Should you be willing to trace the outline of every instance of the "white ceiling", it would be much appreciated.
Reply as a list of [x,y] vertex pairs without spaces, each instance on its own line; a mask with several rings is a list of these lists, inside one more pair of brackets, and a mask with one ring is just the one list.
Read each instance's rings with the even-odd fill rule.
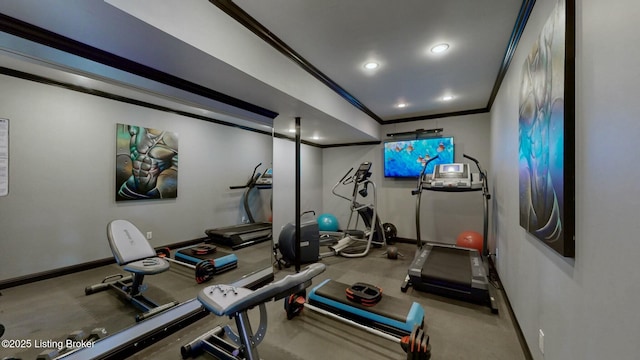
[[[399,1],[377,0],[334,0],[312,1],[277,0],[262,1],[248,0],[235,0],[236,4],[384,120],[484,108],[487,104],[503,58],[522,1],[514,0],[407,0]],[[451,46],[446,53],[434,54],[429,49],[438,43],[447,43]],[[382,66],[368,73],[362,65],[369,60],[374,60]],[[445,95],[454,95],[454,101],[444,102],[440,100]],[[399,102],[408,103],[406,108],[394,107]]]
[[[273,49],[206,0],[138,0],[134,1],[106,0],[5,0],[0,3],[0,13],[174,76],[278,114],[277,131],[286,133],[286,128],[295,116],[303,117],[303,138],[319,144],[331,144],[380,140],[378,122],[398,121],[487,108],[522,2],[518,0],[420,0],[384,1],[326,0],[322,1],[282,0],[257,1],[239,0],[232,3],[251,16],[300,56],[368,109],[369,114],[353,106],[328,87],[308,74],[291,60]],[[264,127],[265,116],[173,89],[161,84],[152,84],[139,76],[112,78],[113,68],[94,75],[110,85],[124,84],[127,89],[141,90],[148,95],[156,95],[210,111],[210,115],[225,121],[253,122]],[[5,34],[0,40],[0,49],[31,58],[44,57],[41,46],[16,44],[16,40]],[[81,66],[77,56],[65,59],[54,56],[44,62],[61,69],[91,77],[94,66]],[[450,43],[450,50],[443,54],[432,54],[429,47],[442,42]],[[1,56],[0,66],[13,67],[20,56]],[[381,66],[373,72],[366,72],[362,65],[369,60],[378,61]],[[447,102],[440,99],[445,95],[453,95],[454,99]],[[395,107],[398,102],[407,103],[405,108]],[[320,140],[310,140],[310,136],[320,134]]]

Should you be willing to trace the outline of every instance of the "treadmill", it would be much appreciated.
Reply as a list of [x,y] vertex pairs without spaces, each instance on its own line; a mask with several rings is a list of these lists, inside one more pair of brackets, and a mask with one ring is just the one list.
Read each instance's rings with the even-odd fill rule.
[[251,211],[249,204],[249,195],[252,189],[271,189],[273,182],[273,173],[272,168],[268,168],[264,173],[256,173],[262,162],[255,167],[251,176],[246,185],[234,186],[230,186],[230,189],[245,189],[243,196],[243,205],[249,221],[249,223],[205,230],[205,233],[208,237],[207,243],[213,243],[229,247],[234,250],[266,241],[272,238],[272,222],[256,222]]
[[[425,171],[429,163],[438,158],[438,155],[426,162],[418,181],[417,189],[412,191],[412,195],[417,195],[416,210],[417,252],[409,268],[401,289],[405,293],[410,286],[418,290],[489,306],[492,312],[497,314],[498,310],[492,285],[488,281],[486,265],[483,260],[489,255],[487,247],[488,225],[488,201],[490,197],[488,189],[486,172],[482,170],[477,160],[465,154],[464,157],[473,161],[478,169],[478,173],[472,173],[468,163],[445,164],[437,164],[430,180],[425,175]],[[449,192],[458,192],[481,191],[484,199],[484,221],[482,254],[476,249],[461,247],[454,245],[428,243],[423,245],[420,233],[420,209],[422,190]]]

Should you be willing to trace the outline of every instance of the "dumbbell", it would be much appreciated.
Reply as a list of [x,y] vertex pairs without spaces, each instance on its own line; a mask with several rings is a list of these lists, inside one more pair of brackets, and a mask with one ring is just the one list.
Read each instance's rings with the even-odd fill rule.
[[417,326],[416,325],[410,335],[403,337],[400,344],[402,348],[407,354],[406,360],[429,360],[431,357],[431,346],[429,342],[429,337],[423,329]]

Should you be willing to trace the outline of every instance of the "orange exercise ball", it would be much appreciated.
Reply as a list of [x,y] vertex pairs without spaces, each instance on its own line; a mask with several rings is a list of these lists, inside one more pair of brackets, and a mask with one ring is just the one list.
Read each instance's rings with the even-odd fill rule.
[[483,246],[483,237],[480,233],[473,231],[462,231],[458,236],[456,242],[456,246],[477,249],[481,254]]

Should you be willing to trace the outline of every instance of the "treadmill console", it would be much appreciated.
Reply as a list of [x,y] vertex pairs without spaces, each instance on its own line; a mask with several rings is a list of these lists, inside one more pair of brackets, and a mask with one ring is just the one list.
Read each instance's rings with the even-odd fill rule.
[[273,172],[272,168],[268,168],[256,181],[256,186],[260,188],[269,188],[272,186],[273,182]]
[[482,189],[482,183],[479,173],[471,173],[469,164],[465,163],[452,163],[450,164],[439,164],[435,166],[431,180],[427,182],[425,188],[432,189],[455,190],[478,189]]

